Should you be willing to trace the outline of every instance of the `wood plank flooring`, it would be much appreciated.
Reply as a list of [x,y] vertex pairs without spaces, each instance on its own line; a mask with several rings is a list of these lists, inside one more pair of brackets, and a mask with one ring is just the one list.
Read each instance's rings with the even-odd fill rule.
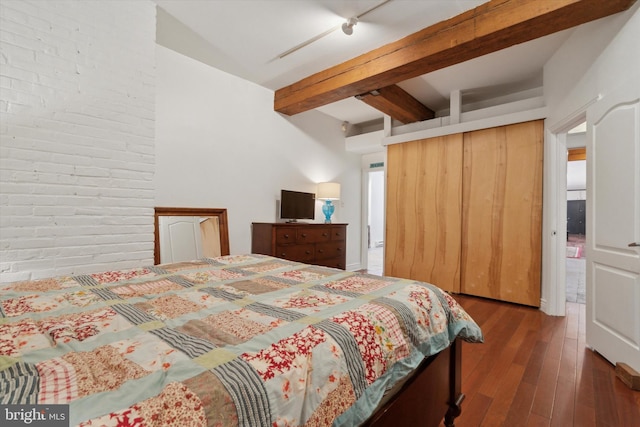
[[462,390],[466,397],[462,405],[462,414],[456,421],[456,427],[493,426],[575,426],[579,427],[600,426],[625,427],[640,426],[640,392],[630,390],[615,376],[614,367],[598,354],[585,347],[585,305],[568,302],[566,317],[547,316],[538,309],[461,295],[454,296],[480,326],[485,336],[484,344],[462,344]]

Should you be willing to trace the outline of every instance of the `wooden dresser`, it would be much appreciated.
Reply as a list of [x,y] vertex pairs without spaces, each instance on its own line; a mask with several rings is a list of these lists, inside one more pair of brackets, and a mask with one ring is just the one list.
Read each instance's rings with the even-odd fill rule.
[[346,230],[347,224],[295,223],[252,223],[252,253],[268,255],[293,261],[342,269],[346,269]]

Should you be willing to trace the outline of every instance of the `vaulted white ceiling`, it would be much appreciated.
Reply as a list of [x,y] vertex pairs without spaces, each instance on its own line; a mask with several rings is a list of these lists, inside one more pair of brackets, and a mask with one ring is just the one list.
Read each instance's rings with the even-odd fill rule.
[[[308,76],[389,43],[484,3],[476,0],[184,0],[156,0],[158,7],[158,42],[218,68],[273,90],[286,86]],[[463,104],[473,104],[501,97],[517,97],[519,93],[541,91],[543,66],[573,30],[566,30],[402,82],[398,85],[436,112],[448,109],[450,93],[455,90],[462,90]],[[317,108],[326,114],[351,123],[363,123],[381,118],[383,114],[353,97]],[[350,36],[344,34],[339,27],[348,18],[360,15],[378,5],[381,6],[362,16]],[[301,45],[305,46],[281,58],[282,54]]]

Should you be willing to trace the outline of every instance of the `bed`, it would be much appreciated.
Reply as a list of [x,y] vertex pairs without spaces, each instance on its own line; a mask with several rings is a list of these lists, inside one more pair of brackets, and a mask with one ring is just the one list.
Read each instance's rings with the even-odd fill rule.
[[93,426],[305,426],[408,425],[403,422],[437,426],[446,414],[445,425],[452,425],[460,410],[460,341],[482,342],[482,331],[452,297],[431,284],[346,271],[298,263],[262,255],[224,255],[193,261],[0,285],[0,404],[29,409],[29,405],[68,405],[68,425]]

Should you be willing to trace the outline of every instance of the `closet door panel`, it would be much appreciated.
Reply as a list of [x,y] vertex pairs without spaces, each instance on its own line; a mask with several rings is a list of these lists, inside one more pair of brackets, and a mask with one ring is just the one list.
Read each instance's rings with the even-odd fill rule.
[[447,291],[460,292],[460,253],[462,209],[462,164],[463,142],[462,134],[457,134],[388,146],[387,161],[386,232],[385,241],[385,275],[414,279],[432,283]]
[[540,306],[542,183],[543,141],[543,121],[536,121],[465,133],[464,139],[464,171],[463,194],[461,291],[463,293],[534,306]]

